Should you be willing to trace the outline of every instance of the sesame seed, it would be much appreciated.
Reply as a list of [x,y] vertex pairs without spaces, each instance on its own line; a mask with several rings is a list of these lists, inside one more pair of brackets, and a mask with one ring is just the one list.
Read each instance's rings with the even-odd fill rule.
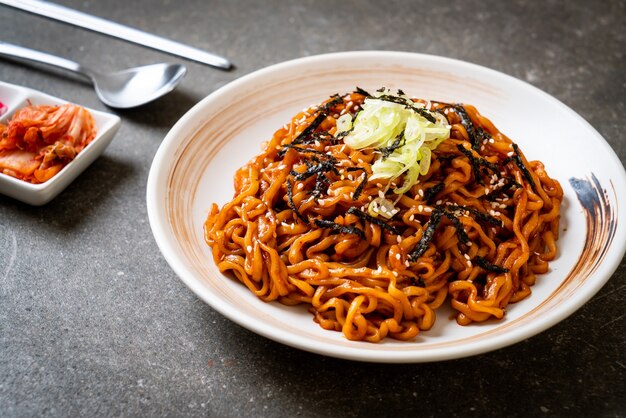
[[424,210],[426,213],[430,213],[432,212],[432,208],[428,207],[425,207]]
[[423,211],[423,205],[419,205],[418,207],[418,211],[421,212]]
[[357,160],[357,161],[362,164],[364,163],[364,160],[360,158]]
[[470,260],[466,260],[468,261],[466,262],[468,267],[471,267],[472,265],[471,261]]
[[468,261],[470,258],[471,257],[467,254],[464,254],[464,256]]
[[411,214],[409,218],[410,221],[414,221],[415,217],[414,214]]
[[399,234],[397,237],[397,242],[400,243],[402,242],[402,238]]
[[246,248],[247,252],[252,252],[253,248],[251,245],[248,245]]
[[395,257],[396,257],[397,260],[400,260],[401,258],[401,256],[398,252]]
[[381,198],[384,198],[385,196],[383,192],[384,191],[379,190],[378,192],[378,196]]
[[419,189],[418,192],[419,196],[423,197],[424,196],[424,192],[423,189]]
[[470,240],[466,245],[469,247],[471,247],[473,244]]
[[437,205],[441,205],[443,203],[442,200],[438,200],[436,203]]
[[491,138],[489,139],[489,143],[493,143],[491,144],[495,143],[494,139],[492,138]]
[[320,140],[315,140],[315,142],[314,142],[316,147],[319,147],[321,145],[319,141]]
[[396,277],[398,277],[398,273],[395,271],[393,271],[393,275]]
[[336,120],[339,116],[339,114],[334,114],[333,116]]
[[297,186],[298,191],[299,190],[302,190],[304,188],[304,184],[303,183],[299,183]]
[[512,152],[508,152],[507,155],[508,157],[512,157],[514,154],[514,152],[510,151]]
[[352,180],[353,182],[354,178],[352,174],[350,174],[349,173],[348,178],[351,182]]
[[408,260],[405,261],[405,266],[408,267],[410,267],[410,264]]
[[381,188],[383,187],[381,183],[376,183],[376,187]]

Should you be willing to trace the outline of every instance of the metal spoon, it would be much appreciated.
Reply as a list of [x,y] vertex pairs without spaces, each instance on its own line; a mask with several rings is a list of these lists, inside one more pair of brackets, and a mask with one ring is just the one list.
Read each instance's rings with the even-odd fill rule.
[[186,67],[179,64],[156,64],[137,67],[110,73],[103,73],[85,67],[75,62],[46,53],[7,43],[0,41],[0,55],[21,58],[62,68],[85,76],[93,83],[96,92],[101,101],[110,107],[122,109],[137,107],[152,101],[172,91],[181,80],[186,72]]

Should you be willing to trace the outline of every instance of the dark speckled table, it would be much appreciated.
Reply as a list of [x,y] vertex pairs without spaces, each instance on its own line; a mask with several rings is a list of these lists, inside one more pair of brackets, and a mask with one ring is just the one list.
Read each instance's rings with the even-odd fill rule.
[[[212,310],[182,284],[160,254],[147,221],[145,192],[150,163],[166,132],[191,106],[219,87],[247,73],[284,60],[333,51],[372,49],[414,51],[451,57],[487,66],[532,83],[567,104],[597,128],[625,163],[626,20],[625,1],[535,1],[383,2],[142,0],[128,1],[65,0],[61,3],[228,56],[237,66],[231,73],[186,61],[189,71],[181,86],[167,97],[142,108],[117,113],[124,123],[107,151],[52,203],[37,209],[0,195],[0,416],[298,416],[626,416],[626,266],[624,261],[604,288],[580,310],[550,330],[510,347],[468,359],[417,365],[365,364],[318,356],[280,345],[239,327]],[[55,53],[97,68],[114,69],[162,61],[182,61],[168,55],[0,6],[1,39]],[[90,87],[63,73],[0,61],[0,80],[30,87],[105,111]]]

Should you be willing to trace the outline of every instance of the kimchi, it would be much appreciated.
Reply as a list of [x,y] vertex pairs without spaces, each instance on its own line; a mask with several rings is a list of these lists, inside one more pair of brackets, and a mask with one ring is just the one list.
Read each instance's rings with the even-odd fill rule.
[[90,112],[83,107],[72,104],[65,104],[60,106],[41,105],[37,106],[31,105],[17,110],[7,125],[0,124],[0,172],[34,184],[42,183],[50,179],[75,158],[96,136],[95,122]]

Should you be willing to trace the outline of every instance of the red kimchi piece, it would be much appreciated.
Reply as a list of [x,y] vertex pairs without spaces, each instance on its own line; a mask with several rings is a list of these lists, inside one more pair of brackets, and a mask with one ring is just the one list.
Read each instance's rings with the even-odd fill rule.
[[56,106],[28,106],[17,111],[7,125],[0,124],[0,172],[35,184],[42,183],[50,179],[75,158],[77,154],[89,144],[96,136],[95,122],[89,111],[82,107],[71,104]]

